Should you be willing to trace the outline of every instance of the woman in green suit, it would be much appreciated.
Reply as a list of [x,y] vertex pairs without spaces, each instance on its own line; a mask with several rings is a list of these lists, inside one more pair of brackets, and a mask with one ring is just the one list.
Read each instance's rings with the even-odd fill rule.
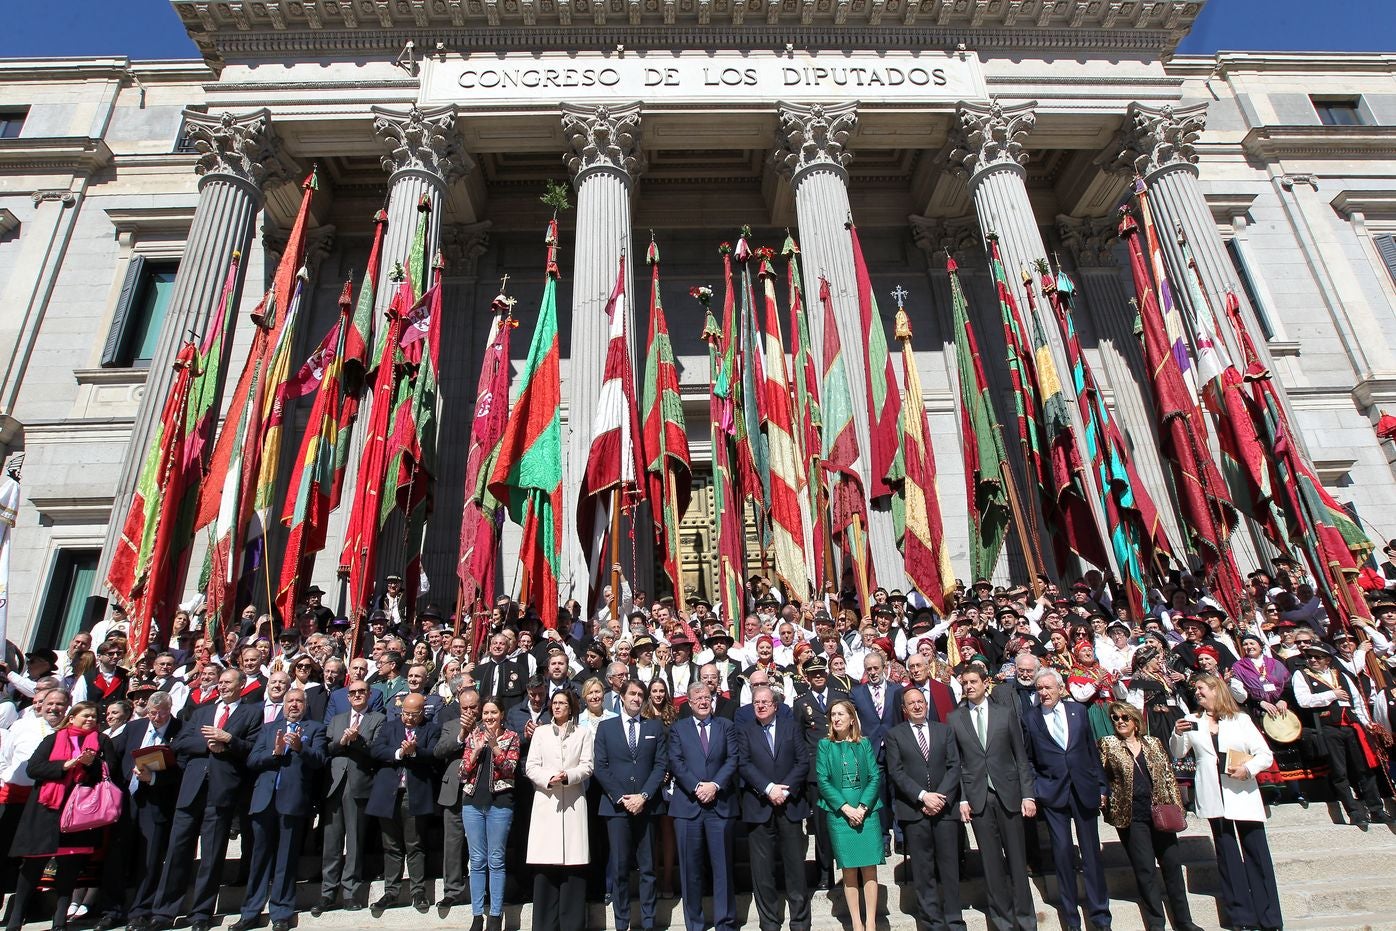
[[[820,796],[817,803],[826,813],[834,858],[843,872],[843,888],[854,931],[874,931],[878,905],[878,886],[876,867],[884,862],[881,822],[878,812],[881,806],[881,777],[870,742],[862,738],[857,712],[851,701],[845,699],[834,702],[829,711],[829,734],[817,745],[816,772]],[[862,906],[860,910],[860,885],[862,889]]]

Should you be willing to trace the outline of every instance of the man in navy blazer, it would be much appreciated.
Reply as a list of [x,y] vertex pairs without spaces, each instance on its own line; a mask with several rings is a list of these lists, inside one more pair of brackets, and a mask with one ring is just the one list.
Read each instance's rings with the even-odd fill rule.
[[[885,767],[884,739],[888,731],[903,721],[902,693],[903,685],[885,680],[887,660],[879,650],[872,650],[864,658],[865,682],[853,687],[851,697],[858,714],[862,734],[870,743],[875,753],[879,766]],[[881,809],[882,828],[884,833],[893,825],[891,786],[889,780],[883,779],[881,789],[884,803]]]
[[621,690],[622,707],[620,715],[599,724],[594,743],[595,777],[602,789],[598,815],[605,820],[610,848],[611,895],[616,931],[629,931],[631,918],[629,875],[638,867],[641,927],[647,931],[655,927],[656,903],[656,876],[653,857],[653,838],[662,782],[668,766],[667,732],[661,720],[640,718],[647,691],[643,682],[629,678]]
[[[107,857],[103,878],[103,899],[107,908],[98,924],[113,927],[126,923],[143,924],[150,915],[159,883],[181,778],[181,770],[177,764],[161,771],[142,769],[138,772],[133,757],[134,751],[153,746],[169,746],[185,724],[172,716],[173,700],[167,692],[155,692],[148,701],[145,718],[134,720],[124,729],[116,744],[121,758],[121,772],[112,776],[127,791],[129,815],[118,823],[122,831],[112,849],[123,851],[123,855]],[[134,884],[135,892],[129,911],[124,908],[127,888]]]
[[326,731],[322,722],[306,719],[306,696],[303,689],[293,687],[283,697],[281,717],[263,725],[248,759],[248,768],[257,774],[249,810],[252,817],[252,853],[248,884],[238,920],[229,926],[228,931],[248,931],[255,926],[263,906],[269,902],[272,931],[288,931],[296,914],[295,883],[302,837],[317,796],[318,775],[327,763]]
[[[806,840],[802,824],[812,811],[806,792],[811,764],[806,737],[792,715],[781,717],[777,710],[781,705],[768,685],[752,689],[753,717],[736,725],[738,770],[742,781],[741,818],[747,824],[754,894],[761,931],[779,931],[783,925],[786,900],[790,907],[791,931],[809,931],[811,920],[805,864]],[[778,850],[784,873],[784,895],[778,890],[774,865]]]
[[712,692],[708,685],[698,681],[688,686],[686,707],[692,714],[675,722],[669,735],[669,768],[674,778],[675,790],[668,812],[675,822],[686,931],[705,931],[709,927],[704,916],[705,857],[712,876],[714,931],[737,931],[736,908],[732,871],[734,823],[737,811],[735,786],[738,761],[734,723],[714,715]]
[[189,911],[190,931],[209,931],[222,878],[228,834],[234,816],[244,808],[248,792],[246,761],[262,723],[261,699],[244,699],[246,676],[240,669],[225,669],[218,678],[219,698],[195,709],[172,743],[182,774],[162,877],[156,895],[150,928],[171,929],[189,888],[189,874],[197,841],[200,849],[199,866],[194,879],[194,899]]
[[418,694],[409,694],[404,698],[398,715],[387,720],[377,729],[371,749],[373,759],[380,767],[374,777],[365,813],[379,819],[384,853],[384,895],[371,906],[376,918],[385,909],[396,904],[405,860],[412,893],[412,905],[423,914],[430,908],[426,881],[425,820],[435,815],[438,788],[436,761],[432,754],[438,731],[434,725],[424,721],[424,698]]
[[1073,822],[1080,847],[1080,868],[1086,893],[1086,905],[1090,921],[1097,930],[1111,927],[1108,892],[1101,857],[1098,823],[1108,788],[1086,708],[1075,702],[1064,701],[1065,685],[1058,671],[1044,668],[1035,677],[1039,705],[1023,718],[1026,747],[1035,784],[1034,791],[1038,809],[1047,824],[1057,874],[1060,910],[1067,928],[1081,928],[1076,881],[1059,881],[1063,877],[1074,877],[1076,871],[1072,839]]

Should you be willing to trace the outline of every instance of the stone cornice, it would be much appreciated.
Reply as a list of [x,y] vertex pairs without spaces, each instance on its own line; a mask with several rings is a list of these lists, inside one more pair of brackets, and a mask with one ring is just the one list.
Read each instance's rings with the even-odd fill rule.
[[0,82],[38,81],[46,83],[98,80],[127,80],[133,72],[143,83],[180,82],[207,80],[211,77],[210,68],[196,60],[132,61],[125,57],[97,57],[11,59],[0,61]]
[[20,226],[20,222],[13,212],[6,208],[0,208],[0,237],[6,236]]
[[113,154],[102,139],[88,137],[49,137],[45,138],[22,138],[0,139],[0,171],[25,171],[90,173],[108,164]]
[[1355,214],[1362,214],[1367,217],[1389,218],[1396,215],[1396,190],[1345,190],[1336,195],[1329,203],[1339,215],[1350,218]]
[[1242,147],[1247,155],[1264,159],[1304,157],[1319,158],[1340,158],[1358,155],[1381,155],[1387,158],[1396,146],[1396,126],[1273,125],[1253,128],[1242,140]]
[[424,55],[435,41],[453,52],[478,48],[612,48],[619,42],[630,48],[725,48],[788,42],[830,48],[954,48],[961,43],[974,50],[1047,49],[1137,54],[1150,58],[1166,58],[1191,28],[1204,0],[1135,0],[1131,3],[1079,0],[1027,3],[1016,0],[880,0],[876,2],[792,3],[781,0],[634,0],[618,12],[595,0],[449,0],[365,3],[348,0],[298,0],[294,2],[209,2],[205,0],[172,0],[190,35],[210,63],[288,54],[382,51],[396,56],[410,39]]

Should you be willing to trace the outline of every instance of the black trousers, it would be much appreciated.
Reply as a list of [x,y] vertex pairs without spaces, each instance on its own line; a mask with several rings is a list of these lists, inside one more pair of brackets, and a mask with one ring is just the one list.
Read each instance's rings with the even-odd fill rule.
[[984,811],[971,817],[977,845],[981,852],[988,895],[990,927],[998,931],[1035,931],[1037,926],[1035,910],[1028,882],[1021,811],[1017,809],[1010,810],[993,791],[989,789]]
[[1116,830],[1128,857],[1134,876],[1138,896],[1143,910],[1148,931],[1165,931],[1165,899],[1174,929],[1186,929],[1193,925],[1182,866],[1181,848],[1177,833],[1157,831],[1150,822],[1134,821],[1127,827]]
[[1375,771],[1368,766],[1356,732],[1348,726],[1325,726],[1322,731],[1329,754],[1330,780],[1336,795],[1351,819],[1368,818],[1372,810],[1380,812],[1383,808]]
[[[134,810],[129,817],[127,831],[116,844],[109,846],[109,851],[123,851],[121,856],[107,855],[106,862],[124,864],[124,869],[114,864],[110,869],[104,867],[103,884],[104,914],[115,916],[127,914],[132,918],[147,918],[154,910],[171,828],[171,815],[153,803],[128,803]],[[134,896],[128,913],[125,907],[125,884],[114,889],[108,889],[108,883],[115,881],[115,874],[123,874],[134,887]]]
[[[748,841],[754,897],[761,931],[779,931],[783,925],[785,902],[789,902],[791,931],[808,931],[811,923],[808,887],[805,871],[806,835],[800,822],[792,821],[780,812],[774,812],[766,822],[748,824]],[[775,865],[777,855],[782,863],[785,889],[782,896],[777,884]],[[818,810],[815,817],[824,817],[824,811]]]
[[172,921],[177,917],[189,887],[190,865],[193,861],[195,841],[199,844],[199,866],[194,878],[194,899],[187,913],[191,920],[209,921],[214,913],[218,894],[222,883],[229,829],[237,813],[237,805],[217,806],[208,803],[204,789],[192,806],[176,810],[172,822],[164,869],[156,896],[152,916],[165,921]]
[[1273,865],[1263,822],[1235,821],[1223,818],[1213,818],[1208,820],[1212,831],[1221,881],[1221,898],[1230,924],[1234,926],[1254,926],[1279,929],[1283,924]]
[[528,867],[535,873],[533,892],[532,928],[536,931],[585,931],[587,922],[586,881],[587,869],[585,865],[576,867],[532,865]]
[[948,808],[942,817],[901,822],[915,895],[919,921],[932,931],[965,931],[960,895],[959,844],[960,827],[953,816],[958,810]]
[[[10,898],[6,919],[6,931],[21,931],[28,905],[49,861],[48,857],[28,857],[20,860],[15,891]],[[57,927],[66,923],[66,916],[76,881],[83,865],[87,858],[81,855],[55,857],[56,867],[52,890],[56,897],[53,925]]]
[[[834,882],[834,861],[827,820],[822,809],[814,807],[808,820],[809,832],[815,838],[814,851],[815,875],[817,883],[822,883],[832,886]],[[817,783],[810,783],[806,794],[807,798],[817,797]]]
[[405,790],[399,789],[395,806],[396,818],[379,818],[382,838],[384,862],[384,896],[394,899],[399,895],[403,870],[405,865],[412,894],[427,896],[426,855],[421,819],[409,813]]

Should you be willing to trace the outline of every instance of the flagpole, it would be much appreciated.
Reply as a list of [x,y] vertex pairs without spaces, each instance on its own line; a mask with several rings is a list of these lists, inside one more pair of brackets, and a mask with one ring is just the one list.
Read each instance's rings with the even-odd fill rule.
[[854,577],[860,600],[860,608],[871,616],[870,586],[867,574],[867,558],[864,533],[861,514],[854,514],[850,529],[850,542],[852,546],[852,560],[854,564]]
[[[1035,597],[1040,596],[1042,591],[1042,584],[1039,577],[1043,571],[1043,567],[1040,550],[1030,534],[1024,519],[1022,503],[1014,472],[1010,463],[1001,459],[1000,465],[1015,530],[1018,536],[1031,579],[1030,584]],[[1001,424],[995,424],[995,430],[1003,431]]]
[[619,620],[619,613],[621,594],[620,547],[621,484],[617,483],[612,490],[610,532],[611,582],[612,594],[610,610],[612,620]]

